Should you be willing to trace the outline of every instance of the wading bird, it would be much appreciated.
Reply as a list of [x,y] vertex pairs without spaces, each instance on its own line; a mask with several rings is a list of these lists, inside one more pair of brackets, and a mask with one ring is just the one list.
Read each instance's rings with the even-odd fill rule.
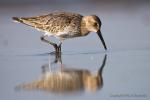
[[[107,48],[101,32],[101,22],[98,16],[94,15],[84,16],[81,15],[76,13],[64,12],[56,12],[52,13],[44,15],[32,17],[13,17],[12,19],[16,21],[30,26],[36,29],[45,33],[41,36],[41,40],[54,46],[56,52],[61,52],[61,45],[63,40],[71,38],[85,36],[89,34],[91,32],[96,32],[101,40],[103,45],[106,51],[107,49]],[[60,42],[58,46],[56,43],[55,43],[46,39],[47,36],[53,36],[59,39]]]

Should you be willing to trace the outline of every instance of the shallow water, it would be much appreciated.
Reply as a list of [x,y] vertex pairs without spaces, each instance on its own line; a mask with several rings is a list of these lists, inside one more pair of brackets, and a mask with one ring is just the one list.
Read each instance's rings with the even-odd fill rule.
[[[89,100],[94,99],[96,100],[101,99],[119,99],[123,100],[132,99],[149,100],[150,92],[150,86],[149,88],[150,81],[149,77],[150,63],[150,19],[150,14],[149,12],[150,8],[149,3],[136,3],[132,4],[124,3],[102,4],[89,2],[85,3],[70,3],[70,5],[64,4],[48,4],[30,5],[29,4],[27,8],[26,5],[16,6],[1,6],[0,9],[0,77],[1,81],[0,86],[0,98],[3,100],[19,100],[34,99],[38,100],[43,99],[47,100],[50,99],[54,99],[58,100],[69,99]],[[104,50],[98,37],[93,33],[85,37],[67,40],[63,42],[62,49],[62,66],[72,69],[84,70],[88,70],[91,74],[95,75],[101,66],[103,62],[104,56],[107,55],[106,63],[103,69],[102,75],[103,83],[102,87],[97,89],[97,91],[92,91],[82,88],[75,92],[71,93],[59,93],[51,91],[37,90],[30,90],[22,89],[17,91],[15,87],[21,84],[25,83],[29,83],[40,78],[42,74],[42,66],[46,64],[47,66],[51,64],[51,70],[55,72],[61,69],[61,63],[52,63],[55,59],[55,55],[49,55],[49,53],[53,51],[52,47],[40,41],[41,32],[39,32],[27,26],[21,24],[13,23],[11,19],[12,16],[31,16],[51,12],[57,10],[83,13],[82,14],[86,15],[91,14],[96,14],[101,17],[102,23],[102,31],[106,44],[108,48],[108,52]],[[53,40],[57,42],[57,40],[53,38],[49,38]]]

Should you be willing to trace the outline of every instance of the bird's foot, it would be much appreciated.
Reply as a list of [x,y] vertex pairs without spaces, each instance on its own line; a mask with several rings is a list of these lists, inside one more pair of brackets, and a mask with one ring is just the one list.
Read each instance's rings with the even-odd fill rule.
[[61,54],[61,45],[53,44],[55,45],[53,45],[55,49],[55,53],[58,55]]

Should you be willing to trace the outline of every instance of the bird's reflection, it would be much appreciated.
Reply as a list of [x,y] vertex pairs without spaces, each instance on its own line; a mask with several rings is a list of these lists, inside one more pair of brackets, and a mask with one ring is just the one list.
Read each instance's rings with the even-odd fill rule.
[[77,69],[69,68],[69,66],[62,66],[62,62],[61,55],[56,55],[55,57],[55,61],[54,59],[53,64],[55,64],[59,62],[61,63],[61,68],[59,70],[55,71],[51,70],[50,72],[49,67],[51,67],[49,63],[48,65],[50,66],[45,65],[42,66],[42,77],[38,80],[36,80],[32,82],[28,83],[24,83],[17,86],[17,88],[21,89],[38,90],[42,90],[47,91],[60,93],[73,92],[89,90],[90,91],[95,91],[99,89],[103,86],[103,83],[102,72],[106,62],[107,56],[108,55],[105,55],[101,65],[96,74],[93,75],[89,70],[85,69]]

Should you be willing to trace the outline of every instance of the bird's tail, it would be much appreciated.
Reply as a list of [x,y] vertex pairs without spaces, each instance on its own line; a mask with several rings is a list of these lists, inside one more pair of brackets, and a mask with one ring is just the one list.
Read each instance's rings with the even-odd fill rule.
[[11,18],[15,21],[13,22],[17,22],[22,23],[29,26],[33,27],[37,26],[35,25],[37,24],[31,21],[27,18],[19,17],[21,18],[17,17],[13,17]]
[[12,19],[16,22],[24,23],[22,19],[17,17],[12,17]]

